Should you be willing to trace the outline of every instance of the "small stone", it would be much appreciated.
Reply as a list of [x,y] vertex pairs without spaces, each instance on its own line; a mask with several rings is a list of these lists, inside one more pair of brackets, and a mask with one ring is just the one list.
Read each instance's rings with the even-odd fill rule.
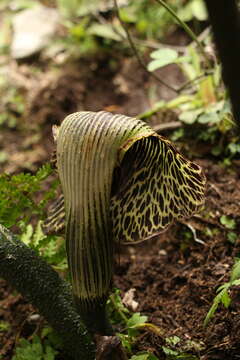
[[126,292],[122,301],[125,306],[133,311],[136,311],[139,305],[139,303],[134,300],[134,294],[136,290],[135,288],[131,288]]
[[167,254],[167,252],[163,249],[161,250],[160,251],[159,249],[158,254],[162,256],[166,256]]
[[29,316],[28,319],[30,321],[35,322],[39,320],[40,319],[40,315],[38,314],[33,314]]
[[60,19],[60,16],[57,10],[52,8],[47,7],[40,5],[38,5],[30,9],[24,10],[14,16],[13,21],[13,36],[11,46],[11,56],[16,59],[20,59],[28,57],[42,50],[46,46],[48,45],[52,37],[55,33]]

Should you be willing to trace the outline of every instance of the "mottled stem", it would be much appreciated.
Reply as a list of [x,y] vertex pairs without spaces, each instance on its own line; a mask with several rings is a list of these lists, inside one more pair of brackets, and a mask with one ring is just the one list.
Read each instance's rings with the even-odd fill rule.
[[29,248],[2,226],[0,224],[0,276],[2,277],[33,304],[62,338],[65,346],[74,359],[91,360],[95,360],[95,345],[90,335],[83,324],[80,317],[75,308],[72,297],[70,286],[63,280],[59,276],[45,261],[35,254],[35,252]]

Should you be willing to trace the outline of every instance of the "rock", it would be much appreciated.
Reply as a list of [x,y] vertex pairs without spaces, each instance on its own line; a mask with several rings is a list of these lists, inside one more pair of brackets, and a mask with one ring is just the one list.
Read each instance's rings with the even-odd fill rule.
[[24,10],[14,16],[13,21],[13,36],[11,46],[11,56],[16,59],[20,59],[28,57],[38,52],[47,46],[52,37],[55,33],[60,19],[60,16],[57,10],[52,8],[47,7],[40,5],[38,5],[30,9]]

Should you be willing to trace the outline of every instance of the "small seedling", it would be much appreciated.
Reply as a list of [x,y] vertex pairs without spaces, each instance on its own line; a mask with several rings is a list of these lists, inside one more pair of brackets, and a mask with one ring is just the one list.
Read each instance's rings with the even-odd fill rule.
[[41,340],[40,339],[37,335],[34,335],[33,339],[31,342],[25,339],[21,339],[16,349],[16,353],[13,357],[12,360],[54,360],[55,356],[58,352],[54,349],[48,344],[42,344]]
[[228,231],[227,237],[228,241],[233,244],[235,244],[236,240],[237,240],[238,236],[235,232],[231,231],[229,233]]
[[[115,289],[114,293],[110,296],[108,301],[107,306],[108,313],[112,323],[117,324],[122,326],[122,331],[118,335],[122,342],[123,347],[127,350],[128,354],[131,355],[133,351],[132,348],[136,341],[139,335],[139,330],[147,330],[152,332],[161,337],[163,334],[160,328],[153,324],[147,322],[148,318],[140,313],[139,312],[131,314],[129,310],[123,305],[120,295],[120,289]],[[147,353],[135,355],[140,357],[135,359],[141,359],[141,355],[145,359],[155,359],[154,355]]]
[[227,229],[234,230],[236,228],[236,224],[235,220],[228,216],[224,215],[223,214],[220,218],[220,223],[226,227]]
[[0,321],[0,332],[7,332],[10,328],[10,324],[8,322],[4,321]]
[[230,278],[230,281],[222,285],[216,290],[217,294],[213,301],[213,303],[205,318],[204,322],[204,326],[207,326],[210,320],[213,318],[216,311],[220,304],[221,304],[226,308],[230,307],[231,302],[231,298],[229,295],[229,291],[232,286],[239,286],[240,284],[240,259],[237,259],[233,267]]

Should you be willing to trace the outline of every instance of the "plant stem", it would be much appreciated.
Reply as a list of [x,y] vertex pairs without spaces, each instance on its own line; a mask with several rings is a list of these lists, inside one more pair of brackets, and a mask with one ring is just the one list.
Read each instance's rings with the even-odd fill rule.
[[126,317],[125,314],[121,311],[119,307],[116,303],[114,297],[114,295],[110,295],[110,300],[112,303],[115,309],[119,314],[125,323],[126,325],[128,321],[127,315]]
[[142,113],[137,116],[138,119],[144,119],[148,118],[156,113],[162,109],[172,109],[176,108],[180,105],[188,102],[192,100],[192,96],[190,95],[183,95],[173,99],[168,102],[160,101],[155,104],[154,104],[153,108],[150,109]]
[[158,336],[164,336],[164,334],[163,330],[156,326],[156,325],[149,323],[142,323],[144,324],[139,324],[132,327],[132,328],[139,329],[146,329],[150,331]]
[[206,61],[206,64],[210,67],[209,59],[208,58],[201,43],[196,35],[186,23],[179,18],[175,12],[165,1],[161,0],[154,0],[157,2],[165,8],[177,22],[179,25],[183,27],[183,28],[190,37],[195,41],[199,48],[202,54]]
[[138,62],[142,68],[156,80],[173,92],[178,93],[178,89],[176,89],[168,84],[160,78],[155,74],[147,69],[147,67],[139,54],[137,49],[132,38],[128,29],[125,25],[124,21],[122,21],[119,10],[119,8],[117,0],[114,0],[114,3],[117,11],[117,15],[120,22],[125,32],[130,46]]
[[46,319],[49,323],[59,334],[62,337],[64,345],[75,360],[95,360],[95,345],[91,336],[83,324],[74,306],[70,286],[63,280],[59,276],[48,264],[35,254],[35,252],[26,246],[4,227],[0,225],[0,276],[2,277],[32,303]]

